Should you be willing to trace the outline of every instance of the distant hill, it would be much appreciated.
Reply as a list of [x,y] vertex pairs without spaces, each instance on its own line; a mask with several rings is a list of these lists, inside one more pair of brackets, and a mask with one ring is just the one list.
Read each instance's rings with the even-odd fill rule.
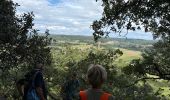
[[[103,46],[107,48],[121,48],[133,50],[141,51],[152,46],[152,44],[156,42],[157,41],[151,40],[136,39],[132,39],[118,38],[113,38],[107,37],[109,38],[103,38],[99,39],[101,46]],[[81,43],[92,44],[97,44],[94,41],[93,36],[88,36],[72,35],[50,35],[51,39],[52,37],[53,43],[68,43],[77,44]]]
[[81,42],[88,42],[86,41],[94,42],[93,37],[92,36],[88,36],[74,35],[50,35],[50,37],[51,37],[57,41],[64,41],[71,42],[79,40]]

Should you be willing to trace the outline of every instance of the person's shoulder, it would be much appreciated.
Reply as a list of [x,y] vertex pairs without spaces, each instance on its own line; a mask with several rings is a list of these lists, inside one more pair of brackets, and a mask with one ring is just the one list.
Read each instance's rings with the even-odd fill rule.
[[33,76],[36,80],[39,79],[37,80],[42,80],[43,79],[43,75],[41,71],[35,71]]
[[88,89],[83,90],[79,91],[79,95],[88,94]]
[[39,75],[42,75],[42,72],[40,71],[35,72]]
[[25,80],[26,81],[23,77],[21,80],[20,78],[17,82],[17,84],[24,84]]
[[38,75],[42,75],[42,72],[39,70],[35,70],[34,72],[34,76],[35,74]]
[[84,89],[86,90],[82,90],[79,92],[85,92],[86,93],[90,90],[88,89]]
[[80,83],[78,79],[76,79],[75,82],[77,84],[79,84]]
[[92,94],[94,92],[89,88],[84,90],[83,91],[88,94]]
[[111,93],[105,92],[104,93],[109,96],[108,100],[115,100],[115,98]]
[[110,95],[109,98],[109,100],[116,100],[114,96],[112,95]]

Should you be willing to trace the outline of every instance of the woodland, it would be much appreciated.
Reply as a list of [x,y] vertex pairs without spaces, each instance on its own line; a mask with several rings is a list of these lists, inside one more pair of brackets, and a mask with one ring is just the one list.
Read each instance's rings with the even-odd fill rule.
[[[103,84],[103,89],[113,95],[119,100],[169,100],[170,98],[169,82],[170,78],[170,11],[170,0],[102,0],[103,13],[101,19],[93,21],[91,27],[93,30],[92,37],[75,36],[55,35],[50,35],[50,30],[47,29],[44,33],[39,33],[38,29],[34,29],[34,16],[33,12],[24,13],[19,15],[16,14],[17,10],[15,9],[20,5],[10,0],[0,0],[0,96],[5,97],[9,100],[20,100],[21,98],[16,88],[16,83],[19,79],[24,78],[25,73],[26,73],[33,69],[35,62],[39,60],[43,61],[45,66],[44,77],[48,88],[49,100],[58,100],[60,97],[60,92],[61,86],[68,76],[75,72],[78,74],[78,78],[81,84],[79,89],[85,89],[89,87],[88,83],[86,81],[86,72],[90,64],[100,64],[106,68],[108,75],[108,80]],[[154,40],[138,40],[130,39],[104,38],[111,34],[117,33],[121,34],[122,30],[127,30],[127,32],[132,31],[144,30],[146,32],[152,32]],[[99,3],[99,0],[95,1]]]

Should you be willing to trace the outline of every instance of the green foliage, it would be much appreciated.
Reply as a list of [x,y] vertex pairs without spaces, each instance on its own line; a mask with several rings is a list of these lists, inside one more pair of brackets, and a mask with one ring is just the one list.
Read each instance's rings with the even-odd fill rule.
[[21,15],[16,15],[16,6],[18,6],[18,4],[14,4],[11,0],[1,0],[0,3],[0,31],[0,82],[0,95],[8,95],[9,99],[11,97],[15,98],[17,94],[15,88],[15,84],[18,79],[24,76],[25,73],[33,68],[37,60],[41,60],[45,65],[49,65],[51,63],[51,59],[50,48],[46,47],[50,44],[50,39],[48,38],[49,32],[48,30],[46,31],[44,36],[39,36],[37,30],[33,29],[32,30],[33,25],[32,21],[34,16],[32,12],[30,13],[25,13]]
[[[170,59],[169,52],[168,52],[170,47],[169,46],[169,41],[168,43],[167,39],[162,39],[153,45],[153,48],[146,50],[142,55],[143,59],[137,59],[132,61],[128,66],[123,68],[123,71],[128,75],[133,75],[139,77],[139,79],[138,81],[142,81],[140,79],[145,80],[145,81],[149,79],[150,80],[155,80],[158,82],[150,82],[151,84],[155,83],[159,84],[160,82],[156,80],[160,80],[163,79],[164,81],[167,80],[169,81],[170,78],[169,75],[170,70],[168,66],[170,65],[169,60]],[[158,86],[153,85],[152,87],[156,89],[157,91],[155,95],[162,95],[164,97],[169,97],[169,91],[167,91],[169,87],[169,86],[162,85],[158,85]],[[158,89],[158,87],[161,88],[166,88],[164,89]],[[165,84],[169,84],[169,82],[168,82]],[[163,82],[162,82],[160,83],[165,83]],[[163,87],[164,86],[166,87]]]
[[[153,48],[145,51],[142,55],[143,59],[141,60],[134,60],[129,67],[130,69],[140,69],[138,70],[134,70],[134,72],[136,72],[143,71],[140,73],[147,73],[153,75],[159,76],[160,80],[161,79],[169,80],[170,79],[169,74],[170,70],[168,66],[170,65],[169,59],[170,59],[169,55],[170,55],[168,51],[169,51],[170,47],[169,48],[169,43],[166,42],[162,40],[158,41],[160,42],[155,43]],[[132,67],[131,65],[133,65],[133,68]]]
[[[111,32],[117,32],[121,33],[123,29],[130,30],[134,31],[138,29],[144,28],[145,32],[149,32],[147,31],[153,32],[154,39],[160,36],[163,38],[168,36],[169,35],[170,17],[170,1],[168,0],[102,0],[103,2],[103,14],[101,19],[97,21],[97,20],[93,22],[92,28],[94,31],[93,35],[94,35],[95,40],[96,40],[102,36],[106,35],[106,36]],[[109,28],[108,31],[106,30],[107,26]]]
[[141,65],[140,59],[135,59],[137,60],[132,60],[130,66],[129,64],[126,68],[125,66],[122,70],[126,73],[125,74],[129,75],[133,74],[139,77],[142,75],[145,75],[146,74],[143,67]]
[[[170,65],[169,61],[170,57],[169,51],[170,37],[170,6],[170,1],[168,0],[102,0],[103,4],[103,14],[101,19],[97,21],[97,20],[93,22],[92,28],[94,31],[93,36],[94,34],[94,39],[97,41],[100,37],[105,36],[112,32],[117,32],[121,35],[122,30],[126,29],[127,31],[127,35],[129,30],[133,31],[143,29],[147,32],[151,32],[153,33],[153,37],[154,39],[158,38],[159,40],[158,42],[154,44],[152,48],[147,49],[142,55],[143,59],[139,60],[140,59],[134,60],[131,63],[131,64],[124,68],[123,69],[124,72],[129,75],[133,75],[139,77],[140,77],[145,80],[147,79],[160,79],[169,80],[170,76],[169,71],[170,73],[169,65]],[[154,77],[148,77],[147,74],[154,75],[156,75],[156,78]]]
[[[115,66],[114,67],[114,63],[117,59],[118,58],[123,55],[122,51],[118,50],[120,49],[115,50],[99,49],[94,48],[94,47],[82,50],[82,48],[77,46],[78,47],[73,49],[74,45],[62,45],[64,46],[60,46],[53,48],[52,49],[53,59],[53,63],[55,67],[55,70],[52,70],[56,73],[49,73],[53,75],[52,76],[49,86],[49,91],[54,94],[59,94],[60,88],[61,86],[73,72],[76,72],[80,81],[81,85],[80,89],[86,89],[90,87],[87,81],[86,76],[86,72],[90,64],[100,64],[105,67],[108,73],[108,79],[106,83],[104,83],[103,88],[104,90],[113,94],[116,98],[121,100],[124,99],[132,100],[133,99],[145,100],[146,99],[156,99],[158,100],[163,97],[161,97],[154,95],[154,93],[153,89],[150,85],[150,84],[142,82],[143,83],[138,84],[134,84],[134,82],[139,79],[134,75],[127,75],[123,73],[119,67]],[[57,95],[56,98],[58,97]]]
[[[147,75],[147,73],[160,76],[160,78],[166,79],[170,80],[166,72],[170,70],[168,68],[169,62],[169,53],[166,51],[169,51],[169,44],[167,35],[164,35],[164,38],[154,45],[153,49],[149,49],[150,51],[145,52],[142,60],[133,60],[131,64],[123,69],[123,71],[118,67],[114,65],[115,61],[124,54],[119,49],[113,50],[113,47],[109,50],[104,48],[97,48],[93,45],[88,47],[88,48],[80,45],[72,46],[73,42],[70,42],[75,39],[88,44],[94,44],[94,42],[89,41],[89,37],[85,39],[80,36],[76,37],[72,37],[69,39],[65,36],[60,36],[60,38],[55,37],[55,41],[53,42],[58,42],[57,45],[49,45],[51,42],[49,38],[48,39],[49,31],[47,30],[44,35],[39,35],[37,30],[32,29],[33,25],[32,21],[34,16],[33,13],[29,13],[21,15],[16,15],[16,6],[18,5],[9,0],[1,0],[0,3],[0,48],[0,95],[8,95],[8,99],[18,99],[18,94],[16,93],[15,84],[18,79],[22,77],[25,73],[33,68],[34,64],[37,60],[42,60],[46,66],[45,69],[45,79],[47,83],[49,92],[55,94],[59,94],[60,88],[66,79],[74,72],[76,72],[81,83],[81,89],[85,89],[89,87],[88,83],[86,81],[86,77],[85,75],[89,65],[92,64],[99,64],[105,67],[108,73],[108,79],[106,83],[104,83],[103,89],[108,92],[112,93],[116,98],[120,100],[124,99],[129,100],[135,99],[140,100],[161,99],[165,99],[164,97],[160,97],[161,89],[154,93],[153,87],[144,80],[139,83],[135,81],[142,77]],[[124,26],[129,30],[133,30],[136,28],[132,26],[130,22],[135,23],[139,21],[144,25],[145,29],[156,33],[160,33],[165,32],[166,33],[167,29],[159,30],[161,27],[162,26],[154,27],[152,22],[145,23],[148,21],[155,20],[153,16],[157,14],[156,18],[160,19],[165,21],[158,21],[160,25],[166,26],[168,22],[164,22],[169,18],[169,14],[165,14],[163,13],[169,10],[163,8],[170,4],[168,1],[163,2],[166,4],[160,5],[164,3],[159,0],[157,1],[149,0],[133,0],[126,2],[123,0],[103,0],[104,11],[103,18],[99,21],[95,21],[92,27],[95,31],[94,35],[97,40],[101,35],[108,34],[108,32],[104,33],[102,29],[106,26],[111,26],[111,31],[121,32],[119,30]],[[160,12],[154,13],[147,15],[150,7],[147,6],[151,4],[156,4],[153,12],[159,8]],[[128,46],[130,45],[137,44],[134,40],[129,39]],[[64,43],[60,43],[59,42],[61,37],[69,42]],[[118,45],[123,45],[127,41],[123,39],[116,39],[123,42]],[[105,43],[110,41],[101,38],[101,42]],[[145,45],[145,43],[140,40],[135,40],[140,42],[139,44]],[[137,10],[134,11],[133,7],[138,7]],[[157,15],[158,14],[165,15],[162,17]],[[139,7],[134,3],[141,4]],[[143,11],[143,13],[138,13],[139,11]],[[144,4],[149,1],[148,5]],[[156,27],[156,30],[151,30],[155,28]],[[157,37],[160,34],[156,34]],[[146,6],[148,7],[146,10]]]

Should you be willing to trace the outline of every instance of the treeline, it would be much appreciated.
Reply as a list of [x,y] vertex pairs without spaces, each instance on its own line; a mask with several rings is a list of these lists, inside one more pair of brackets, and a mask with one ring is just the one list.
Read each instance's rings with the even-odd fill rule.
[[[109,49],[118,48],[122,48],[131,50],[144,51],[142,50],[147,49],[151,47],[153,43],[157,42],[153,40],[134,39],[130,39],[120,38],[111,38],[107,37],[109,38],[102,38],[98,40],[100,42],[101,46],[102,46]],[[52,44],[53,46],[57,45],[55,46],[62,44],[60,43],[71,44],[75,44],[75,45],[83,43],[88,44],[98,45],[94,40],[92,36],[88,36],[72,35],[50,35],[50,36],[52,39]]]

